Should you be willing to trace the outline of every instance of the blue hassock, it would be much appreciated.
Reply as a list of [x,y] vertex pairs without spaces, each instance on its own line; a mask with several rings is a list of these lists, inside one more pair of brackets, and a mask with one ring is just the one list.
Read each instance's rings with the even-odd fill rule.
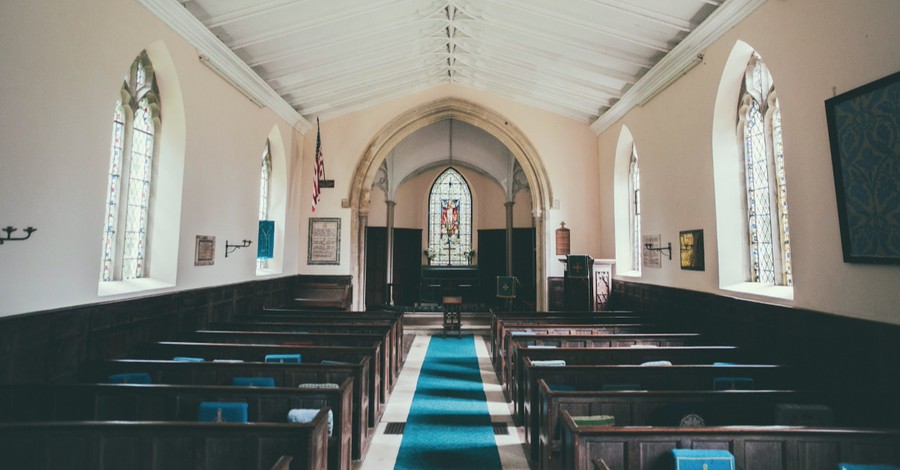
[[838,468],[841,470],[900,470],[900,468],[894,465],[884,464],[862,464],[840,463]]
[[265,363],[301,363],[301,354],[270,354],[265,356]]
[[268,388],[275,387],[275,379],[271,377],[234,377],[232,380],[232,385],[237,386],[264,387]]
[[123,373],[111,375],[107,378],[109,383],[132,384],[151,384],[152,382],[151,377],[149,373],[142,372],[138,373]]
[[[288,413],[288,422],[295,423],[309,423],[316,417],[320,410],[321,409],[291,409]],[[327,412],[327,428],[328,436],[331,437],[333,433],[333,412],[329,409]]]
[[484,392],[473,337],[465,336],[461,339],[432,337],[422,367],[394,469],[498,469],[502,468]]
[[188,357],[175,357],[171,360],[181,362],[204,362],[204,358]]
[[203,402],[199,405],[198,414],[198,421],[205,422],[229,422],[246,423],[248,420],[248,404],[241,402]]
[[734,456],[729,452],[724,450],[686,449],[673,449],[672,454],[675,463],[674,470],[735,470]]

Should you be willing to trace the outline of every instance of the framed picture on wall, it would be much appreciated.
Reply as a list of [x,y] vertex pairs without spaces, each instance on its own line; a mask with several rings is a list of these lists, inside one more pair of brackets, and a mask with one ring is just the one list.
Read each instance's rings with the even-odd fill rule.
[[900,71],[827,100],[825,104],[830,143],[844,262],[856,263],[900,264],[900,186],[898,182],[900,163],[900,118],[897,111],[900,107]]
[[195,245],[195,266],[208,266],[214,264],[215,252],[215,236],[209,236],[197,235]]
[[340,248],[341,218],[309,218],[308,247],[308,265],[340,265]]
[[680,246],[681,269],[703,271],[705,268],[703,237],[703,230],[689,230],[687,231],[681,231],[679,236]]

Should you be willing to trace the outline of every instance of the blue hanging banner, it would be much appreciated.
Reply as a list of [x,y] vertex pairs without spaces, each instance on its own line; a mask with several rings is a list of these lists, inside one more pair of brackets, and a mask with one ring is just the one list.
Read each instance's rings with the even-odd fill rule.
[[274,221],[270,220],[259,220],[258,245],[257,259],[273,259],[274,243]]

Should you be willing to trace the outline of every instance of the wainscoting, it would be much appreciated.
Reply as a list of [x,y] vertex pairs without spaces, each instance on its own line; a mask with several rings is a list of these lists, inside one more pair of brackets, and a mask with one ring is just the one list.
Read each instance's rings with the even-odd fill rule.
[[718,342],[737,345],[747,350],[750,356],[762,361],[790,364],[805,378],[830,389],[859,389],[900,390],[900,326],[842,317],[819,312],[743,300],[712,294],[660,286],[614,280],[611,295],[611,309],[627,309],[658,314],[662,322],[676,328],[683,328],[704,333]]

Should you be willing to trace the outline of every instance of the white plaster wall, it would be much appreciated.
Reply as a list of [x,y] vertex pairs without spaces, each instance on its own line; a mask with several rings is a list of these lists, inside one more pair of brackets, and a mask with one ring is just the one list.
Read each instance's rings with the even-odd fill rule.
[[[268,134],[277,125],[285,149],[282,185],[299,178],[300,134],[269,110],[257,107],[197,60],[197,51],[134,1],[105,1],[57,2],[41,0],[32,2],[0,2],[0,124],[0,226],[38,227],[31,240],[0,245],[0,316],[257,279],[255,271],[255,245],[224,258],[224,240],[256,239],[260,153]],[[169,136],[182,133],[183,183],[180,195],[180,214],[154,214],[157,220],[180,220],[175,287],[98,298],[101,234],[108,167],[112,109],[122,80],[136,54],[160,40],[171,57],[183,101],[183,129],[171,129]],[[284,187],[281,206],[286,214],[283,275],[297,274],[298,191]],[[193,267],[195,235],[216,235],[216,257],[214,266]],[[166,108],[162,108],[162,133],[167,132]],[[168,127],[180,127],[171,119]]]
[[[679,230],[704,229],[706,271],[680,271],[676,251],[672,261],[664,260],[661,269],[645,268],[638,281],[777,303],[842,315],[900,324],[900,267],[843,263],[824,102],[828,98],[900,70],[900,27],[900,3],[893,0],[844,1],[840,0],[769,1],[705,51],[705,60],[642,108],[637,108],[599,136],[601,202],[600,207],[602,256],[615,257],[615,228],[613,224],[613,159],[622,124],[631,130],[640,155],[643,234],[661,234],[663,243],[671,241],[676,248]],[[711,130],[715,98],[724,65],[737,39],[752,45],[761,55],[773,74],[782,108],[795,287],[792,302],[719,290]]]

